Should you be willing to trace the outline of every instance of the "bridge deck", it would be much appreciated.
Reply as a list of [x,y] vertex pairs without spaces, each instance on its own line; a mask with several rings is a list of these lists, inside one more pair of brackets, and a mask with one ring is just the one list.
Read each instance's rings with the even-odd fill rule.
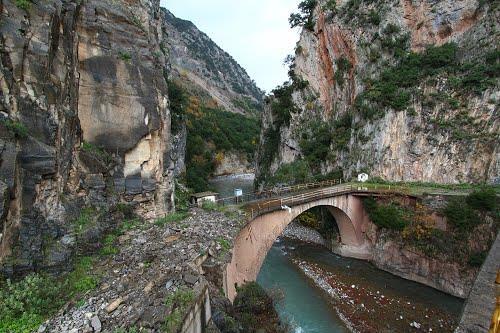
[[[244,207],[249,213],[252,219],[260,215],[280,209],[285,206],[292,207],[296,205],[331,197],[347,194],[354,194],[358,196],[374,196],[403,195],[416,197],[420,194],[416,191],[413,191],[406,187],[390,185],[376,185],[370,184],[366,186],[363,184],[339,184],[339,185],[304,191],[303,192],[274,198],[258,200],[247,203]],[[460,191],[439,190],[433,189],[427,189],[419,193],[423,193],[449,195],[466,195],[467,193]]]

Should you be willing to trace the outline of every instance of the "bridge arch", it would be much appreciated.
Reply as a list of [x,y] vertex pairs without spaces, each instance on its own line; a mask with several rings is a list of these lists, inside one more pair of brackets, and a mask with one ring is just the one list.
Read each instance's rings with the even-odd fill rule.
[[236,294],[236,287],[250,281],[255,281],[265,258],[276,239],[281,235],[288,224],[301,214],[315,207],[322,206],[326,207],[334,217],[339,228],[341,240],[340,254],[347,256],[365,259],[369,259],[370,253],[369,246],[365,236],[369,222],[368,216],[364,209],[361,199],[351,194],[345,194],[300,204],[286,209],[278,210],[261,215],[248,222],[235,239],[231,263],[227,266],[225,275],[224,288],[229,299],[233,300]]

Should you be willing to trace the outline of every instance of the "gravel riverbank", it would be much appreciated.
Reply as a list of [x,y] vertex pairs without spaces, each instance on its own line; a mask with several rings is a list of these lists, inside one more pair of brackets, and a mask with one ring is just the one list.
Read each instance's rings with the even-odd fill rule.
[[453,332],[456,325],[456,319],[446,313],[435,308],[428,308],[422,304],[413,302],[410,298],[395,297],[387,290],[376,290],[369,286],[360,285],[352,276],[344,276],[340,273],[335,273],[324,269],[317,265],[294,259],[296,265],[314,284],[325,292],[329,297],[333,306],[346,325],[354,332],[372,333],[385,332]]
[[293,221],[286,227],[281,237],[283,237],[301,241],[309,243],[323,246],[327,246],[326,240],[322,237],[320,233],[314,229],[302,226],[299,222]]

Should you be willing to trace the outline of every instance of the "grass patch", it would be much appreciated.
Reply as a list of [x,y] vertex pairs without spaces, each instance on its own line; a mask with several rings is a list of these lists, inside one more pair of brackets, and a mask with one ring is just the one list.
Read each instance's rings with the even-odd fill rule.
[[120,233],[118,234],[123,234],[127,232],[128,231],[135,229],[140,223],[140,219],[136,218],[137,219],[124,220],[121,225],[118,231]]
[[207,211],[218,211],[219,209],[219,207],[217,203],[209,200],[203,200],[201,208]]
[[105,238],[103,242],[103,246],[100,250],[100,254],[104,256],[119,254],[119,249],[114,245],[116,240],[117,236],[113,234],[108,234]]
[[168,296],[165,302],[166,307],[172,309],[170,314],[165,318],[164,331],[168,333],[175,333],[179,329],[182,322],[183,317],[195,299],[195,295],[193,291],[189,289],[180,289]]
[[94,207],[84,207],[80,212],[80,214],[74,222],[75,227],[77,233],[80,233],[87,229],[88,226],[93,223],[96,216],[96,211]]
[[160,218],[155,221],[155,225],[160,226],[164,226],[168,224],[176,223],[186,219],[186,218],[190,216],[190,214],[186,212],[175,212],[170,214],[169,214],[162,218]]

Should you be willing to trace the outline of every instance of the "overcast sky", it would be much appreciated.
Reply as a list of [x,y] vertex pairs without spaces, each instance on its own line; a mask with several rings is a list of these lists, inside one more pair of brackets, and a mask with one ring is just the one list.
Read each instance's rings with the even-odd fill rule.
[[238,0],[161,0],[161,5],[169,10],[175,15],[180,18],[192,21],[198,28],[204,32],[233,57],[240,65],[246,69],[252,79],[256,81],[258,86],[268,92],[287,79],[287,68],[282,64],[286,55],[292,53],[298,38],[298,31],[290,29],[288,23],[288,18],[291,12],[295,11],[300,0],[254,0],[250,1]]

